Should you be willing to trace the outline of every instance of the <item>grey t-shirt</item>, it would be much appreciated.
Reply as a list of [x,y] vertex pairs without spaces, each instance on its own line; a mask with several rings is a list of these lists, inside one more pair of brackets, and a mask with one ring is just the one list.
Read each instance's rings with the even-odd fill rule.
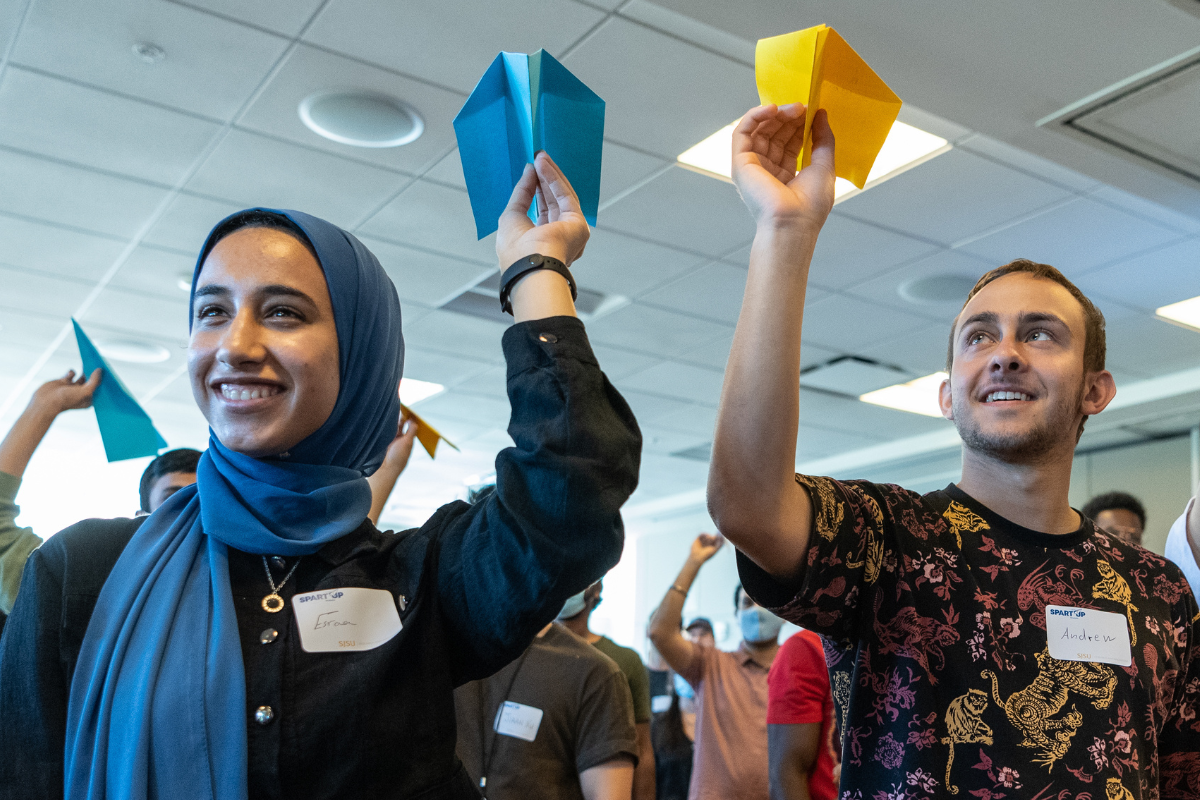
[[[542,637],[536,638],[524,655],[488,679],[468,683],[455,691],[459,757],[477,786],[487,770],[485,796],[490,800],[583,800],[578,774],[619,757],[636,763],[637,749],[632,700],[625,676],[611,659],[556,623]],[[501,705],[507,700],[543,711],[533,741],[495,733],[494,726]]]

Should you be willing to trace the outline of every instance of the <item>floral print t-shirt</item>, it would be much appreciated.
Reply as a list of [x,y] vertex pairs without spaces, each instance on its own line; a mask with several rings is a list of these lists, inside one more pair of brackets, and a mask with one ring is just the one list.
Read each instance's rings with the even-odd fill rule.
[[[1197,605],[1179,568],[1163,558],[1103,532],[1087,520],[1072,534],[1051,536],[1018,526],[991,512],[953,485],[923,497],[895,486],[798,476],[813,501],[814,531],[800,585],[781,584],[739,553],[739,571],[749,595],[784,618],[824,636],[832,690],[843,733],[841,800],[916,800],[920,798],[1010,798],[1114,800],[1200,797],[1200,668]],[[1048,652],[1045,613],[1048,604],[1120,613],[1130,624],[1131,666],[1055,659]]]

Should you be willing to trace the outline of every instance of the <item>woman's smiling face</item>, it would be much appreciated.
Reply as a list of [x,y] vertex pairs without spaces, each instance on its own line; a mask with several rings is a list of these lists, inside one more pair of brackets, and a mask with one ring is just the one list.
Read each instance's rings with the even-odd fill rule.
[[331,300],[322,269],[305,245],[280,229],[247,226],[221,239],[207,255],[195,289],[189,353],[189,372],[196,402],[220,441],[230,449],[256,458],[283,454],[320,428],[335,407],[340,385],[338,340]]

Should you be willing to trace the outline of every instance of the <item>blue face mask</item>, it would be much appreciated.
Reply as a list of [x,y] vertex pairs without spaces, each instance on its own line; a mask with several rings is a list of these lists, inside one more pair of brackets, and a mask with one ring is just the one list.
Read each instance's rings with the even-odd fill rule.
[[738,612],[738,618],[744,641],[755,644],[768,642],[776,639],[783,625],[783,620],[762,607],[755,606]]
[[682,699],[694,699],[695,695],[693,687],[680,675],[676,673],[673,678],[673,682],[675,694]]
[[557,618],[560,620],[569,619],[576,616],[583,611],[586,605],[585,597],[587,590],[587,589],[567,599]]

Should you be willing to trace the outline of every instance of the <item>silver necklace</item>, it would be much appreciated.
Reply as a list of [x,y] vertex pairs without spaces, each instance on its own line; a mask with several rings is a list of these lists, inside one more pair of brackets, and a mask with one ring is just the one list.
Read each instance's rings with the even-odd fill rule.
[[284,601],[278,593],[290,578],[298,566],[300,558],[298,558],[291,569],[277,587],[274,583],[267,560],[266,556],[262,555],[262,561],[272,592],[264,597],[261,602],[262,608],[269,613],[276,613],[282,610],[285,605]]

